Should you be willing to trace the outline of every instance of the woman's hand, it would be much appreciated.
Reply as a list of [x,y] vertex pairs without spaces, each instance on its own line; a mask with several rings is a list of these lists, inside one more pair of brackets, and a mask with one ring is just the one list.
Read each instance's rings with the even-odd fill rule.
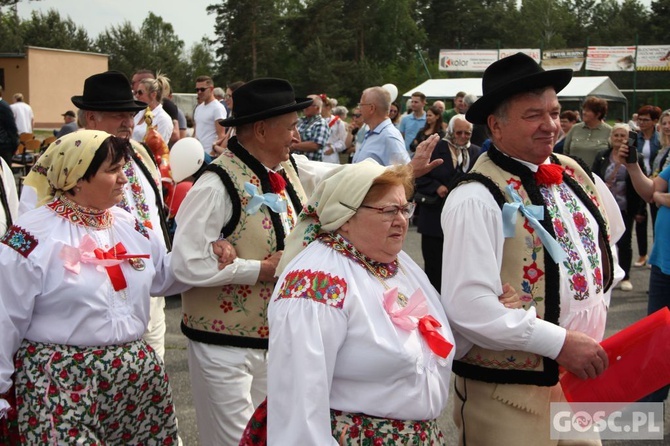
[[522,303],[518,295],[513,287],[508,283],[503,284],[503,294],[499,298],[499,302],[503,304],[507,308],[513,309],[522,308]]
[[217,257],[218,269],[221,270],[232,263],[237,257],[236,251],[234,247],[229,242],[223,239],[212,243],[213,254]]

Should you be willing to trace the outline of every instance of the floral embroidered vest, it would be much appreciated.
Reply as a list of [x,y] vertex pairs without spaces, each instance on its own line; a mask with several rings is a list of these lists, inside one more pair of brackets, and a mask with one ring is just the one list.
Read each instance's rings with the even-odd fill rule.
[[[536,309],[537,317],[557,325],[560,317],[559,267],[544,248],[534,229],[520,216],[516,221],[515,238],[505,238],[501,274],[502,283],[510,283],[522,297],[523,308],[527,310],[533,305]],[[525,384],[552,386],[558,382],[558,365],[553,359],[522,351],[492,351],[476,345],[464,357],[454,362],[453,369],[458,376],[494,383]],[[458,182],[479,181],[489,189],[500,206],[512,200],[504,189],[511,183],[526,205],[535,204],[545,208],[545,217],[541,224],[553,237],[557,238],[548,207],[530,169],[492,147],[487,153],[480,156],[471,172]],[[602,275],[599,279],[603,290],[607,290],[611,285],[613,273],[613,264],[608,238],[609,233],[595,185],[587,172],[574,159],[561,155],[551,155],[552,163],[564,165],[563,182],[582,202],[597,222],[599,227]]]
[[[229,284],[222,287],[197,287],[183,293],[182,304],[183,317],[182,332],[190,339],[204,343],[249,348],[268,349],[268,333],[267,306],[275,286],[275,282],[259,282],[254,285]],[[235,248],[239,258],[263,260],[276,252],[284,249],[284,240],[286,236],[280,215],[272,211],[265,204],[253,216],[244,212],[249,196],[244,189],[245,182],[253,183],[263,193],[272,192],[267,170],[238,143],[235,137],[229,141],[229,148],[209,166],[208,170],[214,171],[220,176],[233,204],[233,216],[230,223],[222,228],[222,233]],[[306,197],[298,178],[297,171],[291,161],[282,163],[288,182],[282,197],[292,202],[293,209],[288,205],[288,215],[292,227],[297,218],[293,210],[299,212]]]

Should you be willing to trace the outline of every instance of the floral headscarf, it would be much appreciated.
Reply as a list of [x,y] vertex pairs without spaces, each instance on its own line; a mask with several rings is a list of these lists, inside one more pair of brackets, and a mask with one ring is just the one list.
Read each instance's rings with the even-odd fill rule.
[[95,153],[104,141],[112,135],[102,131],[92,130],[81,130],[66,135],[56,140],[39,158],[24,181],[25,185],[33,187],[36,191],[37,197],[37,207],[49,202],[56,196],[60,196],[66,191],[72,189],[83,176],[93,160]]
[[384,172],[386,168],[369,159],[359,163],[342,165],[334,169],[329,176],[320,182],[299,215],[297,224],[286,239],[285,249],[276,271],[278,276],[293,258],[315,240],[316,236],[322,232],[331,232],[337,230],[353,216],[356,212],[339,203],[344,203],[353,208],[358,208],[362,203],[374,180]]

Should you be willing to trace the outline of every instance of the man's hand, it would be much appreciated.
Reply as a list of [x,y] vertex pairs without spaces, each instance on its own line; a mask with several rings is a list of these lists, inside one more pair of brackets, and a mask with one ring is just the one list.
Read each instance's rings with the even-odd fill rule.
[[419,177],[426,174],[436,167],[443,163],[443,159],[436,159],[431,162],[430,159],[433,151],[440,138],[438,134],[433,134],[417,146],[415,154],[409,164],[413,167],[415,177]]
[[261,281],[265,281],[274,282],[276,279],[275,274],[277,266],[281,258],[283,251],[279,251],[274,253],[269,257],[261,262],[261,268],[258,280]]
[[519,296],[516,291],[508,282],[503,285],[503,294],[499,298],[499,302],[503,304],[507,308],[514,309],[518,308],[522,308],[522,303]]
[[219,240],[212,243],[213,253],[217,256],[218,268],[220,270],[233,263],[237,256],[235,248],[229,242],[225,240]]
[[563,367],[577,376],[581,379],[594,378],[600,375],[608,366],[608,358],[606,352],[595,340],[584,334],[576,331],[568,330],[566,336],[563,346],[556,360]]

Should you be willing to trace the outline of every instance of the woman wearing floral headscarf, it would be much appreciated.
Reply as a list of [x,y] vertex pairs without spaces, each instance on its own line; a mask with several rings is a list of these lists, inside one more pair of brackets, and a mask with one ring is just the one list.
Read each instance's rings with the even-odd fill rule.
[[43,205],[21,216],[0,240],[0,325],[3,331],[0,341],[0,413],[8,410],[5,397],[10,389],[13,372],[16,395],[15,406],[8,409],[17,413],[20,442],[26,444],[170,444],[178,439],[171,393],[162,363],[142,339],[149,315],[149,296],[174,294],[189,288],[175,281],[164,247],[152,231],[148,231],[129,214],[115,205],[122,197],[122,187],[127,181],[122,168],[130,156],[130,147],[127,141],[99,131],[84,130],[59,138],[40,158],[35,168],[46,174],[33,177],[34,181],[47,183],[30,185],[47,194],[38,198]]

